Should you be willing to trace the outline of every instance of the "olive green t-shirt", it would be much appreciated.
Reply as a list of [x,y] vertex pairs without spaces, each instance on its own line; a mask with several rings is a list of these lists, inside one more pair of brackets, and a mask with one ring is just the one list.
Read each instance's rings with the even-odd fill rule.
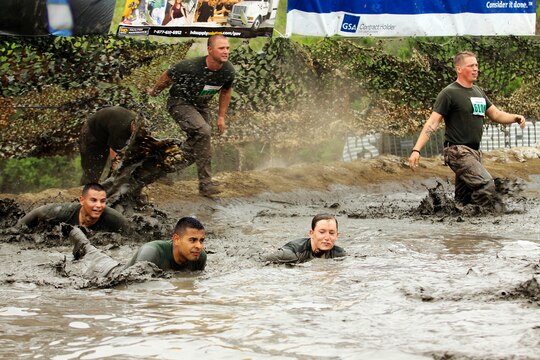
[[180,265],[174,261],[173,252],[173,245],[172,240],[156,240],[142,245],[126,266],[127,267],[131,266],[137,262],[146,261],[153,263],[161,269],[165,271],[172,270],[177,271],[186,270],[191,271],[204,270],[207,256],[205,251],[202,252],[198,260],[194,261],[189,261]]
[[212,97],[222,89],[231,89],[235,75],[235,70],[232,64],[228,60],[218,71],[212,71],[207,68],[206,61],[206,56],[203,56],[184,60],[174,65],[167,70],[169,77],[174,81],[169,91],[170,97],[179,98],[190,104],[199,107],[208,107],[208,104]]
[[[32,210],[29,213],[19,220],[19,225],[25,225],[30,228],[34,228],[44,221],[55,225],[61,223],[66,223],[72,225],[79,225],[79,212],[81,208],[81,203],[56,203],[44,205]],[[121,213],[107,206],[97,222],[87,228],[94,231],[113,232],[120,232],[127,233],[129,230],[129,224],[126,218]]]
[[482,137],[483,129],[483,122],[486,111],[492,104],[482,89],[475,85],[471,88],[465,88],[455,81],[442,90],[438,95],[432,110],[443,115],[446,127],[445,134],[445,141],[459,145],[479,145]]

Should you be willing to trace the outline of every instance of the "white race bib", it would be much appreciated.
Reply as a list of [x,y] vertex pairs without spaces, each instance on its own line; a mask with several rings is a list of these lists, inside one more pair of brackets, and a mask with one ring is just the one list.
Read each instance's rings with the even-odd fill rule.
[[471,97],[470,100],[472,105],[473,115],[476,115],[485,116],[486,108],[486,99],[482,97]]
[[209,95],[213,95],[217,93],[222,87],[223,86],[205,85],[203,89],[199,94],[200,96]]

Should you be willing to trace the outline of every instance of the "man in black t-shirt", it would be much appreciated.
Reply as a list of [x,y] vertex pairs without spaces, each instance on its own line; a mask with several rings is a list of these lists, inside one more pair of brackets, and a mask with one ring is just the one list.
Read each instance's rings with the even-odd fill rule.
[[170,86],[167,108],[170,114],[186,134],[187,138],[183,145],[185,159],[183,167],[196,163],[199,182],[199,193],[204,196],[210,196],[220,193],[211,178],[211,125],[208,105],[213,96],[219,92],[219,105],[217,123],[218,130],[221,135],[225,130],[225,115],[230,102],[235,72],[233,65],[228,61],[230,47],[227,38],[221,35],[214,35],[209,38],[207,46],[208,52],[207,56],[184,60],[172,66],[162,74],[154,86],[147,89],[148,95],[155,96],[164,89]]
[[311,224],[310,237],[292,241],[286,244],[273,253],[263,257],[263,260],[276,263],[301,263],[316,258],[334,258],[346,256],[346,253],[344,249],[334,244],[338,237],[338,224],[337,220],[333,215],[327,214],[318,214],[312,220]]
[[81,163],[83,174],[81,181],[81,185],[93,182],[99,182],[100,178],[109,158],[113,163],[113,167],[118,152],[126,146],[135,127],[135,123],[136,113],[119,106],[113,106],[99,110],[86,121],[81,130],[80,141],[80,147]]
[[454,62],[457,75],[457,80],[445,88],[438,94],[433,110],[422,131],[409,157],[409,165],[413,170],[418,167],[421,150],[444,119],[446,127],[445,132],[445,147],[443,151],[445,162],[455,172],[455,200],[464,205],[471,203],[501,211],[504,207],[496,193],[495,182],[482,164],[482,155],[479,149],[483,131],[483,122],[486,115],[493,121],[502,124],[518,123],[521,128],[525,128],[525,119],[522,115],[512,114],[502,111],[493,105],[482,89],[474,84],[478,76],[478,65],[475,53],[463,51],[455,55]]

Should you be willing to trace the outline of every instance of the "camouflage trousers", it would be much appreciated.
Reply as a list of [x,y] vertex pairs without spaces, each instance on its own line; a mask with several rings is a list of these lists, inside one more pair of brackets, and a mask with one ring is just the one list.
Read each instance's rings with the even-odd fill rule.
[[194,163],[196,163],[199,182],[199,186],[203,186],[211,182],[211,158],[212,154],[211,141],[211,136],[212,128],[210,124],[208,108],[198,108],[179,99],[173,98],[169,98],[167,105],[168,110],[171,116],[186,134],[187,138],[182,145],[186,159],[182,167],[186,167]]
[[501,202],[497,193],[494,179],[484,167],[482,163],[482,153],[467,146],[463,145],[453,145],[444,148],[443,153],[445,163],[455,172],[455,200],[465,205],[470,204],[479,205],[485,207],[490,207]]

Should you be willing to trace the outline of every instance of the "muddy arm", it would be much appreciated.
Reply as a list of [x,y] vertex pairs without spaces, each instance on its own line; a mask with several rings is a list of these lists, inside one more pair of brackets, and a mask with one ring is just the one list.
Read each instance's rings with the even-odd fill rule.
[[27,227],[32,228],[38,225],[40,221],[46,220],[50,217],[50,213],[54,204],[50,204],[48,205],[44,205],[34,209],[27,214],[18,221],[16,227],[23,229]]
[[267,261],[275,263],[296,263],[300,261],[299,257],[298,257],[297,253],[289,249],[285,249],[281,248],[276,251],[270,254],[263,256],[263,261]]
[[134,255],[130,261],[126,264],[126,268],[135,264],[135,263],[144,261],[152,263],[161,268],[160,263],[160,259],[159,252],[154,248],[145,244],[146,245],[142,245]]

